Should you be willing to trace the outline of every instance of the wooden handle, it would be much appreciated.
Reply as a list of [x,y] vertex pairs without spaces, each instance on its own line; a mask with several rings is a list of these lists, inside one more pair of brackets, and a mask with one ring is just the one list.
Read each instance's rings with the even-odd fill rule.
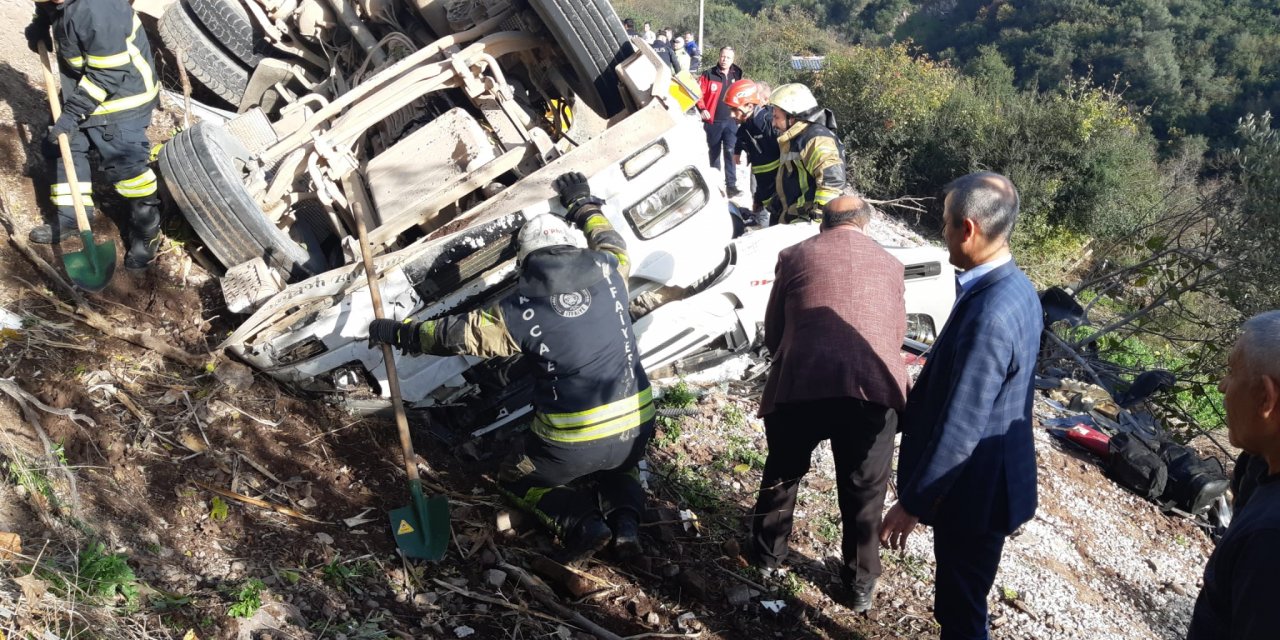
[[[348,194],[356,229],[374,312],[375,318],[384,319],[383,307],[370,244],[364,219],[365,212],[363,208],[363,188],[359,176],[353,175],[344,181]],[[382,349],[389,388],[403,452],[406,472],[410,481],[419,481],[416,457],[414,452],[395,363],[393,346],[383,343]]]
[[[68,137],[64,134],[59,134],[57,140],[62,161],[75,212],[78,229],[82,232],[91,230],[90,224],[84,206]],[[58,84],[52,72],[51,60],[43,42],[38,44],[38,50],[42,63],[42,70],[45,82],[48,99],[53,122],[57,122],[61,115],[61,109]]]

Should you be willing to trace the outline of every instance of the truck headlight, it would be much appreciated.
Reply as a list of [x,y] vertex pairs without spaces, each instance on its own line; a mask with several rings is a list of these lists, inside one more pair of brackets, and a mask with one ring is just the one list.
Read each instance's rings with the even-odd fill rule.
[[651,239],[676,226],[703,208],[708,201],[709,193],[700,173],[694,167],[689,167],[626,211],[627,217],[639,236],[644,239]]
[[932,345],[936,339],[935,326],[931,317],[925,314],[908,314],[907,319],[907,338],[929,345]]

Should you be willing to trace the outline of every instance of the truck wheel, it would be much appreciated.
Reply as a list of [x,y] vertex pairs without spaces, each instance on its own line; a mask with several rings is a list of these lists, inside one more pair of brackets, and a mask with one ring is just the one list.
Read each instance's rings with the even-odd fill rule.
[[612,7],[606,0],[531,0],[531,4],[560,46],[577,75],[588,87],[587,94],[583,96],[598,111],[607,116],[615,115],[624,108],[615,66],[631,53],[631,47],[623,27]]
[[297,240],[271,223],[244,187],[237,165],[250,160],[250,153],[222,127],[210,122],[201,122],[177,135],[164,146],[158,160],[161,175],[169,192],[191,226],[214,255],[224,266],[229,267],[260,257],[269,265],[289,274],[290,280],[322,272],[329,269],[318,224],[295,225],[304,237]]
[[203,32],[184,1],[169,6],[160,19],[158,25],[158,32],[166,48],[173,52],[183,50],[184,67],[201,85],[233,106],[238,106],[248,84],[249,72],[227,53],[208,35]]
[[249,69],[254,68],[264,56],[255,49],[264,41],[255,32],[254,25],[246,8],[237,0],[182,0],[182,4],[188,6],[190,15],[194,15],[204,32],[208,34],[233,57]]

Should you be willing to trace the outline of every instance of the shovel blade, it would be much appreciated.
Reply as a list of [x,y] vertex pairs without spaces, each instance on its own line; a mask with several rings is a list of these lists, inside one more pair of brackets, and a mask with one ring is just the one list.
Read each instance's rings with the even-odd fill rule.
[[446,553],[450,536],[449,515],[449,504],[445,496],[432,496],[428,498],[423,495],[420,482],[414,480],[410,485],[412,501],[410,505],[392,510],[389,514],[392,531],[398,547],[405,556],[435,561],[441,559]]
[[63,263],[68,276],[76,286],[91,292],[101,291],[109,283],[116,266],[116,244],[110,239],[95,245],[93,233],[90,229],[80,232],[83,248],[79,251],[63,253]]

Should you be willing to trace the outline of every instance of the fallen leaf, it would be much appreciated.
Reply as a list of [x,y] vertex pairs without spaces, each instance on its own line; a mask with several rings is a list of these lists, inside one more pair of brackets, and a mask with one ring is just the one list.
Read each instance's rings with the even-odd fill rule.
[[315,535],[316,540],[322,544],[327,545],[332,545],[334,542],[334,538],[326,533],[320,532]]
[[202,453],[206,451],[208,447],[201,438],[190,432],[184,432],[179,437],[181,444],[186,448],[196,453]]
[[0,532],[0,561],[5,561],[22,552],[21,538],[18,534],[9,532]]
[[183,635],[182,640],[200,640],[198,636],[193,629],[190,629]]
[[741,463],[732,468],[735,473],[741,474],[745,473],[751,469],[750,465],[746,463]]
[[343,520],[344,524],[350,528],[353,528],[367,523],[376,521],[378,518],[367,518],[364,516],[375,509],[372,508],[368,508],[355,516]]
[[20,586],[25,599],[32,603],[38,602],[47,590],[48,583],[29,574],[12,579]]

